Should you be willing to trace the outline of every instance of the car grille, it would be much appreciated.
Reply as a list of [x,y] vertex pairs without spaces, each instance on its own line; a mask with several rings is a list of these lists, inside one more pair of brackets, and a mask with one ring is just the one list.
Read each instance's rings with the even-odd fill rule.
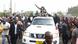
[[32,34],[31,32],[31,36],[30,34],[31,38],[33,38],[44,39],[44,34]]

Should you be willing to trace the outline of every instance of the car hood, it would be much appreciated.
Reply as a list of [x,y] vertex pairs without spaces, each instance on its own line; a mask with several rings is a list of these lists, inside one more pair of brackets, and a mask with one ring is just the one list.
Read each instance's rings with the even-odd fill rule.
[[57,30],[56,30],[55,26],[49,25],[32,25],[30,26],[29,26],[25,32],[34,33],[36,33],[41,34],[39,33],[43,34],[48,31],[52,32],[50,33],[55,33],[59,31]]

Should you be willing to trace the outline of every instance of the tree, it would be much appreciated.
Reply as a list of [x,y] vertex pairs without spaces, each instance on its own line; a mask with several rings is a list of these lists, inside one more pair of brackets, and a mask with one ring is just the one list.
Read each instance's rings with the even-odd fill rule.
[[56,13],[59,15],[60,16],[65,15],[60,11]]
[[33,16],[33,11],[26,11],[24,14],[27,16]]
[[70,14],[74,16],[78,16],[78,6],[70,8],[68,8],[68,10],[67,14]]

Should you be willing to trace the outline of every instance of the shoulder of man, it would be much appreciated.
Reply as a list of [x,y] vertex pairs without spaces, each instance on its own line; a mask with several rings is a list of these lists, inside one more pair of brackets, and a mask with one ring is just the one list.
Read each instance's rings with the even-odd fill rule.
[[47,44],[44,40],[43,44]]

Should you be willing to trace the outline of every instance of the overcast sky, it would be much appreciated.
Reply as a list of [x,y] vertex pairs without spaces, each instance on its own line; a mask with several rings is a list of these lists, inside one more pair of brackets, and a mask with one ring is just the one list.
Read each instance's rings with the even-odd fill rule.
[[[12,0],[12,7],[13,11],[19,11],[23,10],[26,11],[30,11],[30,10],[34,11],[38,10],[35,6],[36,3],[39,7],[44,6],[49,13],[54,12],[60,11],[65,12],[66,12],[68,8],[75,6],[77,6],[78,4],[78,0]],[[0,0],[0,11],[3,11],[5,9],[9,9],[10,5],[10,0]]]

